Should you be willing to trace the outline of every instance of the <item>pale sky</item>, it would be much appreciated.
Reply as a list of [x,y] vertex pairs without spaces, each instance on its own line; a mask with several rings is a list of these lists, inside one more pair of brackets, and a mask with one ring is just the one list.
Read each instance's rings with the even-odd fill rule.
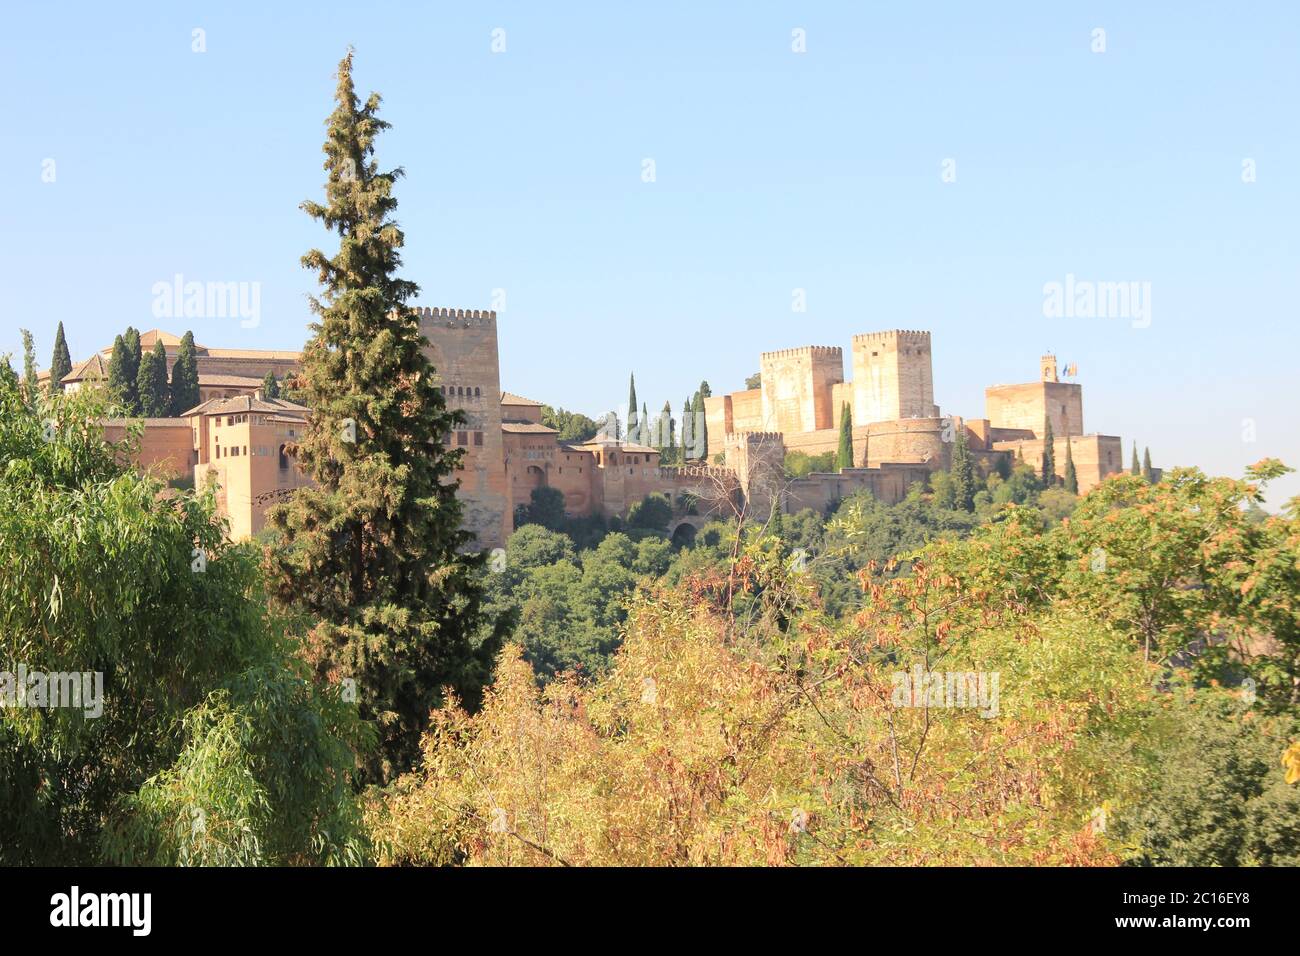
[[[946,413],[982,417],[985,385],[1032,380],[1045,349],[1078,366],[1088,429],[1150,446],[1156,466],[1192,464],[1229,476],[1266,455],[1300,466],[1295,349],[1300,295],[1300,4],[1154,3],[679,3],[582,5],[490,3],[448,5],[325,3],[9,5],[0,17],[0,68],[9,97],[0,162],[0,276],[4,291],[0,350],[18,352],[20,326],[34,331],[42,367],[62,319],[75,361],[108,344],[126,325],[193,332],[208,346],[296,349],[304,343],[313,278],[297,260],[330,238],[296,206],[321,194],[321,144],[338,60],[352,43],[359,91],[380,90],[393,129],[379,138],[379,163],[406,168],[397,216],[407,235],[405,275],[423,286],[419,304],[489,309],[498,295],[502,384],[512,392],[593,415],[625,405],[629,371],[650,409],[679,405],[706,378],[716,393],[741,388],[762,351],[811,344],[848,346],[854,333],[902,327],[932,331],[936,399]],[[154,319],[152,287],[180,273],[187,280],[257,284],[261,320],[251,328],[236,318]],[[1044,286],[1077,281],[1150,283],[1147,317],[1045,316]],[[1277,486],[1273,502],[1300,492],[1295,477]],[[800,289],[808,310],[791,309]]]

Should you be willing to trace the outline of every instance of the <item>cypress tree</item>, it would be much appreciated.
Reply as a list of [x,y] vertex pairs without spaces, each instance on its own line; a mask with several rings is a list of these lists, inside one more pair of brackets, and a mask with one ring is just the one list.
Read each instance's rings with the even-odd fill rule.
[[1142,475],[1148,483],[1154,483],[1154,476],[1149,449],[1148,445],[1144,450],[1142,466]]
[[125,378],[131,395],[131,404],[134,414],[141,414],[141,403],[137,385],[139,369],[142,361],[142,349],[139,330],[129,326],[122,335],[126,347],[129,364],[124,371]]
[[1064,485],[1067,492],[1077,495],[1079,492],[1077,472],[1072,455],[1072,442],[1067,439],[1067,453],[1065,465]]
[[707,428],[705,424],[705,414],[706,410],[705,399],[711,396],[711,388],[706,379],[701,384],[696,393],[693,408],[698,419],[695,429],[695,443],[699,450],[699,457],[707,461],[708,451]]
[[139,396],[140,412],[144,417],[153,418],[167,417],[170,410],[170,398],[168,389],[166,352],[161,340],[157,340],[153,349],[142,357],[137,378],[137,392]]
[[969,512],[974,510],[974,500],[976,492],[973,460],[970,454],[964,423],[958,427],[953,450],[951,472],[956,507]]
[[653,447],[654,441],[653,429],[648,414],[648,409],[646,403],[642,401],[642,407],[638,442],[648,447]]
[[1045,486],[1053,487],[1056,481],[1054,451],[1054,435],[1049,415],[1045,417],[1044,444],[1041,474],[1041,478]]
[[638,416],[634,372],[630,376],[627,422],[627,441],[634,443],[640,439],[640,429],[638,425]]
[[126,339],[122,334],[115,337],[110,363],[108,385],[112,398],[121,405],[126,415],[138,415],[139,409],[136,378],[138,374],[138,368],[133,369],[131,352]]
[[60,320],[58,324],[50,368],[50,377],[48,387],[51,394],[55,391],[60,391],[64,388],[61,383],[62,378],[71,371],[72,365],[70,354],[66,341],[63,324]]
[[1139,462],[1135,440],[1132,449],[1132,455],[1130,471],[1132,475],[1137,476],[1141,474],[1141,468]]
[[187,331],[183,336],[172,368],[171,385],[171,413],[173,417],[179,417],[200,403],[200,391],[198,378],[197,359],[192,331]]
[[685,464],[689,457],[693,457],[694,445],[694,414],[692,406],[692,396],[688,395],[684,402],[681,423],[681,464]]
[[277,399],[280,395],[280,390],[279,383],[275,376],[273,371],[268,371],[263,381],[262,388],[262,394],[265,399]]
[[353,680],[361,716],[376,725],[380,746],[364,758],[363,780],[385,782],[414,765],[431,710],[443,702],[442,688],[451,687],[474,709],[504,633],[504,619],[485,626],[482,581],[485,553],[465,553],[474,536],[461,528],[462,512],[454,476],[464,451],[443,446],[444,436],[467,423],[463,412],[446,407],[415,310],[407,304],[419,292],[417,284],[397,276],[405,236],[392,217],[397,204],[392,188],[402,169],[381,172],[373,156],[376,135],[390,125],[377,117],[381,99],[373,92],[362,105],[354,92],[351,49],[339,64],[336,106],[327,123],[325,203],[305,201],[301,208],[339,239],[336,255],[312,249],[302,259],[325,289],[309,301],[316,318],[303,353],[299,380],[312,415],[301,441],[287,450],[314,483],[271,511],[271,521],[283,534],[283,546],[271,555],[278,597],[315,619],[305,653],[322,681]]
[[846,402],[842,403],[840,431],[836,465],[839,470],[853,467],[852,413],[850,405]]

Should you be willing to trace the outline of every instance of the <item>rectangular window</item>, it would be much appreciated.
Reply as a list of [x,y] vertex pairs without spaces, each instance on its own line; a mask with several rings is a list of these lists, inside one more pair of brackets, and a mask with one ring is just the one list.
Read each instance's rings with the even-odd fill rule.
[[468,444],[468,434],[464,431],[459,431],[457,434],[457,446],[464,446]]
[[482,446],[484,442],[483,433],[481,432],[474,432],[474,440],[473,444],[476,446]]

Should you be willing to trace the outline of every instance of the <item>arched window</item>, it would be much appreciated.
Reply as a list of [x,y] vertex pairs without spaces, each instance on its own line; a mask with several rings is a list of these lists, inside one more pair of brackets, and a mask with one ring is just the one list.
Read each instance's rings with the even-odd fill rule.
[[474,397],[481,397],[480,391],[480,387],[475,387],[474,390]]

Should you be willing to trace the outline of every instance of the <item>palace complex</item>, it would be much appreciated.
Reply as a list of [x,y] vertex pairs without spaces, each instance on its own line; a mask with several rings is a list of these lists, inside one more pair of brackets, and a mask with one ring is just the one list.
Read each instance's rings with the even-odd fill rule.
[[[740,507],[765,516],[776,501],[784,511],[826,508],[863,489],[891,504],[935,470],[949,468],[956,429],[963,429],[974,459],[988,469],[1002,456],[1042,467],[1047,421],[1051,423],[1057,474],[1063,476],[1068,449],[1076,468],[1081,494],[1123,467],[1120,437],[1084,433],[1081,385],[1059,380],[1056,359],[1044,355],[1036,382],[988,387],[983,419],[944,416],[934,402],[930,333],[888,330],[853,336],[849,380],[840,347],[812,346],[762,353],[758,388],[706,398],[703,416],[709,459],[661,467],[659,449],[603,435],[581,442],[564,442],[542,420],[542,403],[501,390],[496,312],[422,307],[419,320],[448,405],[465,411],[466,423],[448,441],[465,452],[458,476],[467,525],[481,548],[499,548],[512,531],[514,508],[529,503],[534,488],[556,488],[569,515],[619,517],[652,492],[666,495],[675,508],[670,530],[695,528],[714,511]],[[137,463],[171,479],[192,478],[197,489],[213,486],[233,538],[257,535],[272,504],[309,482],[286,451],[308,424],[310,408],[261,393],[267,371],[282,379],[297,371],[298,352],[196,347],[201,403],[178,418],[143,419]],[[837,450],[843,409],[851,409],[853,467],[791,479],[784,476],[784,458],[789,450],[816,454]],[[111,347],[75,365],[62,382],[67,391],[107,377]],[[181,340],[156,329],[141,335],[142,351],[162,340],[170,368]],[[125,434],[126,420],[105,423],[106,438],[117,441]]]

